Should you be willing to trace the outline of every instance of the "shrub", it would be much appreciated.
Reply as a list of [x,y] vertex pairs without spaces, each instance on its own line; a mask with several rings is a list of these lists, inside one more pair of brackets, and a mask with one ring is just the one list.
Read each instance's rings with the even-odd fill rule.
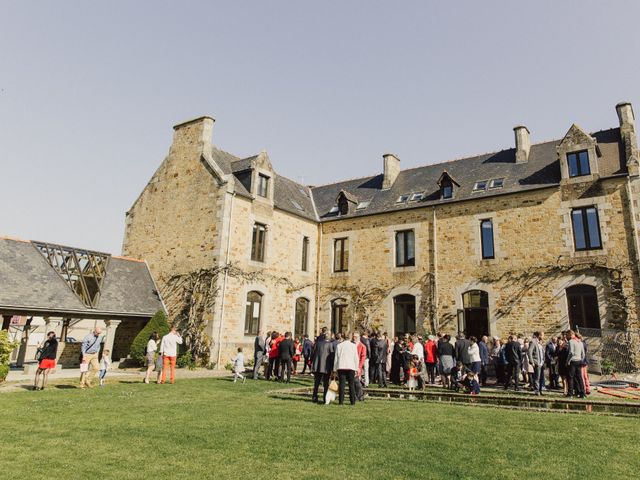
[[154,331],[157,332],[160,338],[168,333],[170,329],[165,313],[160,309],[149,321],[145,327],[138,333],[131,346],[130,353],[130,357],[139,364],[144,365],[145,359],[145,350],[150,336]]
[[182,354],[177,358],[176,363],[177,368],[187,368],[190,370],[195,370],[196,364],[191,353],[187,352]]
[[228,363],[224,365],[226,366],[224,368],[229,371],[232,371],[233,369],[233,363],[229,362]]
[[8,335],[8,331],[4,330],[0,330],[0,381],[3,381],[7,376],[9,372],[9,361],[11,352],[18,346],[18,342],[14,342],[10,341]]
[[601,362],[601,371],[603,375],[610,375],[615,373],[615,366],[614,362],[610,359],[603,359]]

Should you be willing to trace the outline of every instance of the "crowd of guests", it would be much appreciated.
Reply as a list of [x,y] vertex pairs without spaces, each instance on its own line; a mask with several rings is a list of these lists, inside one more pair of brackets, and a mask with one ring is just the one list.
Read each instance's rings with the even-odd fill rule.
[[[466,336],[461,332],[454,338],[447,334],[427,335],[409,335],[389,337],[386,332],[354,333],[349,336],[339,333],[334,334],[324,328],[313,342],[306,336],[296,339],[290,333],[267,332],[267,336],[257,335],[254,344],[253,379],[259,379],[263,367],[265,379],[287,382],[296,374],[298,361],[303,361],[302,375],[308,370],[314,377],[313,402],[319,402],[319,386],[323,386],[323,404],[335,393],[340,404],[344,403],[346,386],[349,388],[349,399],[351,404],[364,397],[362,390],[373,383],[382,389],[390,383],[412,390],[438,384],[445,388],[476,395],[486,386],[490,375],[496,379],[494,385],[518,391],[525,387],[540,396],[548,389],[563,389],[565,395],[583,398],[591,392],[587,373],[586,344],[579,334],[570,330],[545,342],[544,332],[536,331],[531,338],[511,334],[505,342],[498,338]],[[241,364],[234,363],[234,372],[244,371],[244,356]],[[545,371],[548,379],[545,383]]]

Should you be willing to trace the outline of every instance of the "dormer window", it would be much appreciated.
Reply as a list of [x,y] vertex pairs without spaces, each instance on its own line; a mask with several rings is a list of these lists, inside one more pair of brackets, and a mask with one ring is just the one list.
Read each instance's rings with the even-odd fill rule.
[[450,199],[454,197],[455,187],[461,186],[451,177],[447,171],[444,171],[440,177],[438,181],[438,185],[440,190],[440,199]]
[[347,215],[349,212],[349,207],[348,200],[344,196],[338,199],[338,210],[340,215]]
[[590,175],[589,155],[587,150],[582,150],[584,151],[568,153],[567,158],[569,177],[576,177]]
[[268,197],[269,177],[265,175],[261,174],[258,175],[257,191],[256,193],[260,196],[266,198]]

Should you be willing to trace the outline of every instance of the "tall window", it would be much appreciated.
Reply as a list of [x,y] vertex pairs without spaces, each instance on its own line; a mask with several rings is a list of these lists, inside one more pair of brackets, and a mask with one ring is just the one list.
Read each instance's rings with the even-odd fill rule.
[[406,333],[416,333],[416,306],[415,297],[411,295],[405,294],[394,297],[394,315],[395,335],[403,335]]
[[301,297],[296,300],[295,322],[294,331],[294,336],[299,337],[307,334],[307,324],[309,309],[309,301],[305,298]]
[[395,242],[396,240],[396,266],[400,267],[409,266],[415,266],[415,251],[414,230],[405,230],[396,232]]
[[567,154],[567,158],[569,174],[570,177],[574,177],[588,175],[590,174],[590,169],[588,153],[585,149],[585,151],[576,152]]
[[334,272],[344,272],[348,271],[349,251],[349,245],[348,238],[339,238],[334,240]]
[[302,248],[302,260],[301,267],[302,271],[307,271],[308,269],[308,253],[309,241],[309,237],[303,237]]
[[331,331],[335,333],[346,333],[348,329],[348,320],[346,316],[347,302],[343,299],[335,299],[332,304]]
[[491,259],[495,258],[494,246],[493,225],[491,219],[486,219],[481,221],[480,228],[481,226],[481,235],[482,257],[484,259]]
[[255,261],[264,262],[265,243],[266,235],[266,226],[262,224],[255,223],[253,227],[252,245],[251,256],[251,260]]
[[258,195],[266,198],[268,195],[268,191],[269,177],[265,175],[259,173],[258,178],[257,193]]
[[262,294],[256,291],[252,291],[247,294],[245,317],[245,326],[244,331],[245,335],[257,335],[260,327],[261,313]]
[[576,251],[584,250],[601,249],[601,241],[598,214],[597,209],[592,206],[590,207],[577,208],[572,210],[572,218],[574,241]]
[[598,300],[596,288],[588,285],[576,285],[566,289],[570,326],[572,329],[581,328],[588,328],[601,329]]

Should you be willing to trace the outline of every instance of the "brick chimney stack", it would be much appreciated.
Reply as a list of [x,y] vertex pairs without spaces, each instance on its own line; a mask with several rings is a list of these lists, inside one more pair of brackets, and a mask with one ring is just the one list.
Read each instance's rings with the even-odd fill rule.
[[200,149],[205,145],[210,145],[212,140],[213,126],[215,121],[212,117],[206,116],[202,116],[173,126],[174,132],[172,148],[178,147],[183,148],[195,147]]

